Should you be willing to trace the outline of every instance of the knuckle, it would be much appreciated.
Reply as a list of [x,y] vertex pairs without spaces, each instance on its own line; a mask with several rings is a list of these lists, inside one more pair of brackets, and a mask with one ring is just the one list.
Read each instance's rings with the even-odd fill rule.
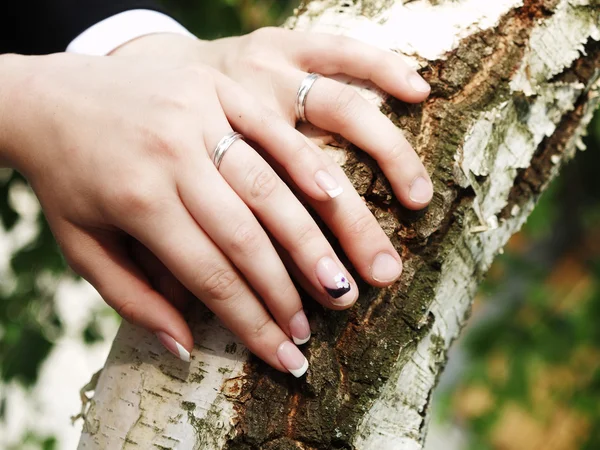
[[352,236],[358,238],[364,238],[366,233],[372,230],[376,223],[375,219],[371,215],[362,214],[349,218],[344,229]]
[[309,147],[303,139],[300,139],[296,142],[290,144],[291,150],[289,151],[290,155],[289,160],[290,162],[303,161],[314,159],[318,162],[318,160],[315,154]]
[[260,247],[261,242],[261,238],[259,233],[255,227],[246,223],[242,223],[237,228],[232,237],[231,242],[232,251],[239,253],[244,256],[250,256],[256,253]]
[[206,293],[211,299],[219,301],[225,301],[236,297],[241,289],[240,281],[236,273],[232,270],[228,268],[217,268],[212,271],[200,284],[201,291]]
[[191,83],[183,82],[178,89],[171,89],[165,92],[155,94],[153,100],[160,109],[169,112],[163,115],[164,116],[169,117],[173,112],[178,113],[189,111],[193,105],[193,97],[190,93],[191,89],[186,89],[186,85]]
[[181,149],[184,145],[179,139],[173,136],[182,136],[184,131],[183,126],[184,121],[175,120],[172,115],[171,117],[165,117],[161,124],[161,130],[154,130],[147,128],[143,129],[141,134],[143,135],[147,153],[163,160],[167,160],[176,161],[180,159],[182,155]]
[[254,31],[245,37],[244,51],[240,54],[241,58],[237,58],[236,63],[241,63],[247,68],[253,71],[262,71],[273,68],[273,42],[279,42],[282,30],[276,27],[264,27]]
[[258,72],[259,73],[267,71],[270,69],[269,63],[267,61],[261,54],[258,50],[254,50],[249,52],[246,56],[242,58],[241,63],[245,68],[254,73]]
[[276,112],[269,108],[261,107],[257,104],[257,109],[260,108],[257,114],[258,122],[261,128],[261,129],[270,130],[278,126],[284,125],[284,122],[282,122],[281,118]]
[[136,318],[138,317],[138,313],[137,308],[135,303],[131,301],[126,301],[122,304],[116,308],[117,313],[125,320],[130,323],[136,323]]
[[273,321],[269,315],[265,314],[256,320],[256,321],[251,328],[249,332],[249,337],[251,341],[258,342],[262,341],[265,337],[268,331],[268,326]]
[[293,282],[290,279],[290,282],[284,283],[280,290],[279,296],[283,299],[290,299],[290,303],[296,301],[301,304],[301,300],[297,289]]
[[360,109],[360,99],[359,94],[356,93],[353,88],[345,86],[340,89],[330,107],[331,108],[330,115],[338,122],[344,123],[354,118],[357,113]]
[[132,216],[142,216],[150,213],[154,211],[155,203],[154,187],[150,186],[146,180],[138,183],[131,182],[117,189],[111,202],[116,206],[117,213],[126,213]]
[[275,191],[279,182],[278,178],[272,170],[268,168],[254,168],[248,173],[249,196],[254,201],[263,201],[270,197]]
[[86,278],[87,272],[87,268],[86,259],[82,252],[78,251],[71,247],[66,247],[61,249],[67,263],[70,267],[73,272],[82,277]]
[[196,110],[198,102],[201,98],[205,88],[211,84],[213,79],[213,75],[209,68],[203,66],[190,64],[177,69],[172,75],[172,82],[159,87],[151,99],[166,111],[163,117],[167,117],[174,113],[186,113]]
[[320,239],[322,235],[320,229],[315,225],[311,223],[306,223],[299,226],[294,235],[294,243],[296,247],[300,249],[304,249],[308,247],[316,241]]
[[402,140],[398,140],[391,145],[388,150],[385,151],[384,155],[385,159],[390,160],[388,161],[393,161],[406,158],[410,156],[411,151],[411,147],[406,141]]

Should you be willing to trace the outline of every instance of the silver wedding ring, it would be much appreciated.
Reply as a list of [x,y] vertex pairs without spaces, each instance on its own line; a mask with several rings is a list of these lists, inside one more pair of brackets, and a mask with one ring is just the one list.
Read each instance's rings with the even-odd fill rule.
[[229,149],[233,143],[240,139],[244,139],[243,135],[234,131],[227,134],[220,140],[215,149],[212,156],[213,162],[218,170],[225,154]]
[[297,93],[295,108],[296,108],[296,116],[299,121],[303,122],[307,122],[305,111],[305,106],[308,94],[317,79],[321,78],[321,75],[316,73],[311,73],[305,77],[300,86]]

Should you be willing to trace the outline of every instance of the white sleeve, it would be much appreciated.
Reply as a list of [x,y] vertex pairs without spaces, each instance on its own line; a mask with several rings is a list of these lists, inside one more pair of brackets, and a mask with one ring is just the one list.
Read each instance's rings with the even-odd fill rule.
[[66,52],[93,55],[106,55],[127,42],[136,38],[150,34],[167,32],[180,34],[195,38],[193,34],[171,17],[156,11],[139,9],[126,11],[112,16],[97,23],[86,30],[69,43]]

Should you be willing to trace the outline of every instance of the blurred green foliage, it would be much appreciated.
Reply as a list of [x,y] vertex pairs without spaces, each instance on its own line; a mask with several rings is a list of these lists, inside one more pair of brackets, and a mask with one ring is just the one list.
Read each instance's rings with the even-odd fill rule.
[[531,450],[535,449],[558,450],[591,450],[600,448],[600,302],[600,186],[596,171],[600,164],[600,110],[591,124],[586,142],[588,149],[572,161],[544,195],[522,231],[511,240],[504,254],[497,259],[484,285],[475,313],[492,309],[495,313],[486,315],[469,329],[462,343],[469,356],[469,361],[459,383],[446,398],[444,413],[465,427],[470,432],[472,449]]
[[[37,218],[38,233],[32,241],[13,254],[10,263],[10,273],[4,275],[0,287],[0,378],[6,382],[15,379],[28,386],[35,382],[40,365],[52,347],[52,342],[61,334],[62,326],[54,308],[53,297],[54,293],[52,283],[40,283],[41,275],[57,277],[65,273],[67,267],[41,212]],[[9,173],[0,183],[0,216],[4,229],[9,233],[17,225],[19,216],[10,199],[10,191],[15,185],[24,183],[23,178],[16,172]]]
[[24,447],[29,448],[37,448],[41,450],[57,450],[59,446],[58,440],[54,437],[50,437],[40,436],[32,432],[28,432],[23,436],[22,443],[12,446],[4,450],[19,450]]
[[299,4],[299,0],[221,0],[217,1],[179,0],[161,0],[165,7],[192,32],[203,39],[211,39],[248,33],[260,27],[271,25],[279,25],[292,11],[293,7]]

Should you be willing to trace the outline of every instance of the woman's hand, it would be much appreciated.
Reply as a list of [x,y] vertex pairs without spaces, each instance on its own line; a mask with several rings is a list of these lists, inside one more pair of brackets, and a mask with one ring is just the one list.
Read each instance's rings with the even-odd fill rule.
[[[116,56],[151,55],[160,60],[196,61],[205,63],[231,77],[293,126],[297,123],[295,101],[298,88],[309,71],[325,75],[344,74],[370,80],[384,90],[406,102],[424,101],[430,90],[429,85],[395,53],[379,49],[349,38],[323,34],[297,32],[275,28],[264,28],[245,36],[228,38],[208,42],[174,34],[153,34],[132,41],[113,52]],[[419,158],[398,128],[374,106],[360,96],[353,88],[327,78],[316,80],[307,97],[306,114],[308,121],[319,127],[342,135],[375,158],[389,180],[397,197],[408,209],[422,209],[429,203],[433,194],[432,183]],[[344,193],[335,202],[335,207],[311,199],[307,200],[336,236],[360,275],[370,284],[381,287],[391,284],[401,275],[401,263],[399,255],[341,169],[320,150],[319,156],[344,187]],[[302,162],[302,156],[290,151],[288,159],[281,162],[280,175],[287,180],[286,173]],[[299,277],[301,283],[310,294],[318,297],[318,293]],[[226,93],[235,104],[236,89]]]
[[[298,294],[271,240],[284,252],[324,306],[336,309],[348,308],[359,295],[355,283],[307,211],[266,162],[245,141],[237,140],[226,154],[218,171],[210,158],[220,139],[234,128],[265,149],[269,156],[289,169],[288,174],[301,191],[327,210],[337,208],[327,191],[336,190],[338,182],[328,172],[315,147],[281,117],[262,105],[236,83],[207,65],[143,58],[89,57],[60,54],[42,57],[10,57],[12,89],[0,89],[2,140],[8,162],[27,177],[39,199],[56,238],[72,268],[91,283],[122,317],[157,334],[168,349],[185,360],[193,346],[191,333],[180,311],[154,288],[133,258],[129,246],[132,236],[189,290],[215,312],[249,349],[275,368],[301,376],[307,368],[306,359],[289,338],[303,344],[311,334]],[[286,166],[287,155],[295,155],[298,163]]]

